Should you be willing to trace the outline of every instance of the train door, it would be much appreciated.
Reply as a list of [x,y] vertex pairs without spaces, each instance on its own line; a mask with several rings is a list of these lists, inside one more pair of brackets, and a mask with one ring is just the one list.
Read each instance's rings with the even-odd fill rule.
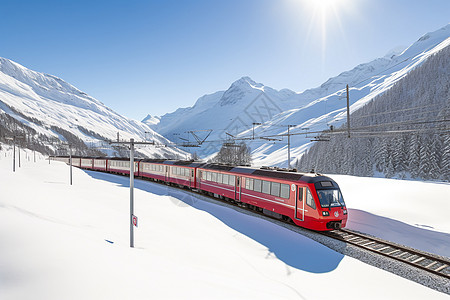
[[169,182],[168,181],[169,173],[168,175],[169,171],[169,167],[168,166],[164,166],[165,170],[164,172],[165,174],[165,182]]
[[195,174],[194,169],[188,169],[190,172],[190,186],[191,188],[195,187]]
[[197,176],[195,188],[201,189],[202,178],[203,172],[203,171],[196,169]]
[[239,201],[240,201],[241,191],[241,177],[237,176],[236,177],[235,194],[235,199]]
[[305,209],[305,189],[301,187],[298,187],[296,196],[295,205],[295,218],[300,221],[304,221]]

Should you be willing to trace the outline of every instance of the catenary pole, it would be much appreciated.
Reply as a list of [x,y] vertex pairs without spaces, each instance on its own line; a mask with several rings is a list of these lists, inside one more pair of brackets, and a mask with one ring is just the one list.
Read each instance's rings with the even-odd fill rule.
[[348,138],[350,138],[350,120],[349,103],[349,87],[347,83],[346,87],[347,97],[347,124]]
[[13,172],[15,172],[15,144],[16,138],[14,135],[13,140]]
[[133,225],[134,207],[134,140],[132,137],[130,140],[130,247],[134,248],[134,234],[133,230],[134,224]]
[[72,185],[72,148],[70,144],[69,145],[69,149],[70,157],[69,161],[70,167],[70,185]]
[[155,145],[155,143],[153,142],[139,142],[138,140],[136,143],[132,137],[129,142],[123,141],[112,142],[112,141],[108,142],[111,144],[129,144],[130,146],[130,247],[134,248],[134,231],[133,233],[134,228],[132,227],[136,226],[137,228],[137,218],[134,214],[134,165],[135,167],[134,160],[134,147],[136,144],[141,145]]

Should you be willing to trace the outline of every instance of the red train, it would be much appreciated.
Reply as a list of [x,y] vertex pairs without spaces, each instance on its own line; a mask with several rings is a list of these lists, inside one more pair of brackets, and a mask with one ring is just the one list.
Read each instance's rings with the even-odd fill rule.
[[[153,160],[145,159],[135,161],[135,177],[140,177],[183,187],[221,199],[233,202],[279,219],[292,220],[296,225],[310,229],[320,231],[332,230],[345,227],[347,220],[347,209],[340,190],[338,184],[330,178],[316,174],[305,174],[267,169],[260,169],[237,166],[238,167],[185,161],[161,160]],[[125,158],[85,157],[72,157],[72,165],[80,168],[129,175],[130,165],[130,160]],[[69,157],[51,157],[51,159],[69,163]]]

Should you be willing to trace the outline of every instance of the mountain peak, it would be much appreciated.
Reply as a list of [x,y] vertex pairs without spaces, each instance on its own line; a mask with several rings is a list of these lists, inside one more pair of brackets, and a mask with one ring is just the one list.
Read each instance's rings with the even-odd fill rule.
[[257,83],[247,76],[245,76],[232,83],[228,90],[224,94],[219,102],[220,106],[230,105],[237,103],[241,99],[245,98],[247,94],[251,94],[258,90],[258,92],[264,92],[265,87],[262,83]]
[[140,122],[147,124],[148,126],[149,124],[149,126],[158,124],[160,121],[160,117],[158,116],[153,116],[149,114]]
[[256,88],[260,89],[264,87],[264,85],[260,83],[257,83],[248,76],[244,76],[232,83],[229,89],[236,88],[245,88],[243,89],[250,88]]

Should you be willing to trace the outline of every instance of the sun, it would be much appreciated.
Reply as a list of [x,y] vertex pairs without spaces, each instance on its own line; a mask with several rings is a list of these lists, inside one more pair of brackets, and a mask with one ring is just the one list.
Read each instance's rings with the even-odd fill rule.
[[342,24],[342,19],[346,13],[354,4],[355,0],[297,0],[298,7],[304,17],[305,16],[309,21],[309,25],[307,31],[307,37],[315,36],[320,42],[322,55],[324,58],[327,47],[327,37],[330,32],[334,34],[339,31],[341,36],[345,36]]
[[343,0],[309,0],[310,4],[317,9],[324,11],[332,9],[335,9],[341,5],[346,1]]

